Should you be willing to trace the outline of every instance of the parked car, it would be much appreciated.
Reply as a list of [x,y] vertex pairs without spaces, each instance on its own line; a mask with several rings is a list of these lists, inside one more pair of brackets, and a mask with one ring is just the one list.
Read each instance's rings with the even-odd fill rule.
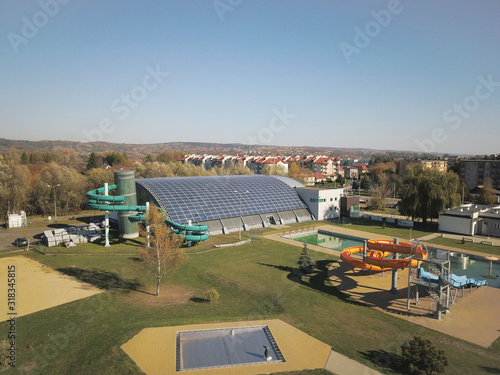
[[359,203],[367,203],[367,199],[361,198],[363,199],[359,199]]
[[103,218],[102,220],[98,220],[93,222],[93,224],[94,224],[100,228],[105,228],[105,221]]
[[26,238],[24,237],[20,237],[22,238],[18,238],[14,241],[14,245],[18,247],[23,246],[27,246],[28,244],[28,242]]

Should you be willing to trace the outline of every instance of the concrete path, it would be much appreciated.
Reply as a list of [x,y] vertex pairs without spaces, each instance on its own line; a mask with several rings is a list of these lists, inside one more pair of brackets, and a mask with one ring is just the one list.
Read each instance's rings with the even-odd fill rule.
[[417,238],[420,240],[423,241],[428,241],[440,236],[440,234],[438,233],[431,233],[431,234]]
[[337,375],[382,375],[382,373],[370,368],[355,361],[343,355],[332,350],[325,366],[325,369]]

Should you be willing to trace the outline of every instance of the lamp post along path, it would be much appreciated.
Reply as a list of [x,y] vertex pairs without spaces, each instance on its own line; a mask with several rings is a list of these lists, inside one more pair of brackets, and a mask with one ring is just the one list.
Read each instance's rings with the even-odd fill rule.
[[52,186],[48,184],[47,186],[50,188],[52,188],[54,192],[54,201],[55,219],[55,224],[57,228],[57,212],[56,195],[56,188],[60,186],[60,184],[58,184],[54,186]]
[[240,242],[241,240],[241,236],[242,218],[241,201],[241,197],[244,193],[245,194],[249,193],[249,191],[240,192],[236,190],[232,192],[239,195],[239,219],[238,238]]

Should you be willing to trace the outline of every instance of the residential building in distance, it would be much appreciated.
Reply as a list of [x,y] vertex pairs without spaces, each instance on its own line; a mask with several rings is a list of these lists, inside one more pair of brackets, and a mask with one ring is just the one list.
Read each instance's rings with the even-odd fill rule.
[[424,168],[431,169],[436,169],[442,172],[447,172],[448,170],[448,162],[449,161],[440,159],[438,160],[421,160],[420,163],[424,165]]
[[461,179],[465,181],[467,185],[471,190],[480,185],[484,185],[485,181],[489,178],[491,178],[493,182],[493,188],[500,191],[500,160],[461,160],[459,166],[459,175]]
[[[189,163],[194,165],[203,167],[208,170],[214,167],[228,167],[232,164],[241,163],[255,174],[261,174],[266,166],[274,167],[284,173],[287,173],[289,168],[292,163],[298,163],[300,167],[309,169],[313,173],[321,174],[328,180],[335,180],[338,174],[343,174],[344,170],[340,167],[341,161],[340,157],[332,158],[322,155],[309,155],[304,157],[298,156],[246,155],[242,156],[226,155],[203,155],[189,154],[178,160],[184,163]],[[357,165],[354,169],[352,178],[357,178],[358,174],[358,169],[364,173],[368,172],[366,165]],[[311,183],[314,183],[314,179],[311,179]]]
[[409,164],[420,163],[425,167],[423,168],[432,169],[436,169],[442,172],[447,172],[448,170],[448,160],[441,159],[431,160],[414,160],[404,159],[400,161],[400,168],[405,169]]

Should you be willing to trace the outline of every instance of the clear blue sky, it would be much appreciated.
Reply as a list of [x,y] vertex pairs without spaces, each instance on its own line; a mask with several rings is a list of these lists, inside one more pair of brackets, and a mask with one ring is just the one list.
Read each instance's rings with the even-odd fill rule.
[[98,139],[111,142],[152,143],[177,141],[242,142],[280,145],[349,147],[479,154],[499,152],[500,126],[500,4],[497,0],[411,1],[317,1],[230,0],[188,1],[2,0],[0,4],[0,137],[12,139],[88,141]]

